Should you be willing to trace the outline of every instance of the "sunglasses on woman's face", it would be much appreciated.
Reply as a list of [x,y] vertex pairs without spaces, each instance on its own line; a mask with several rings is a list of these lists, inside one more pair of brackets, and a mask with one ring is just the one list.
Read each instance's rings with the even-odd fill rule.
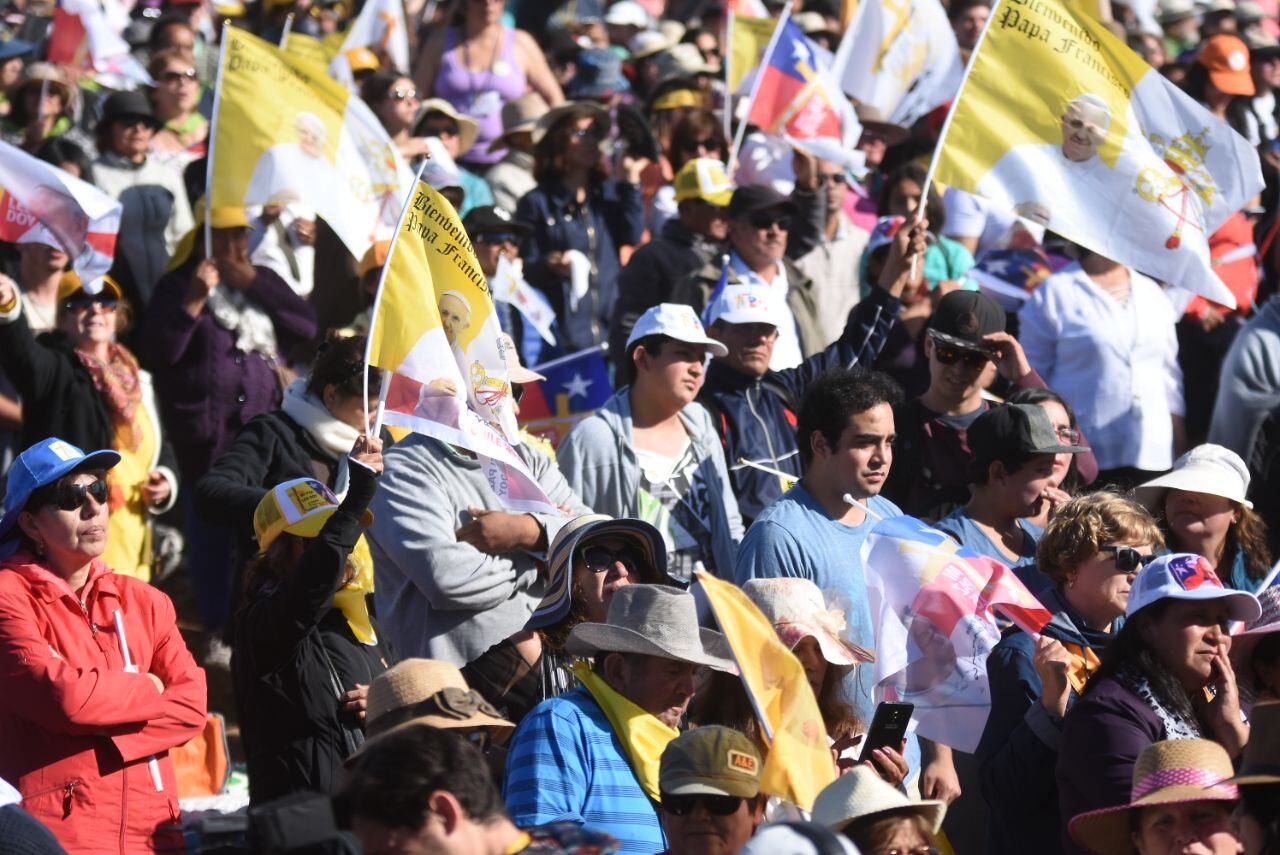
[[390,91],[386,97],[391,100],[396,101],[402,101],[411,99],[418,100],[418,94],[416,88],[409,87],[407,88],[400,88]]
[[697,802],[702,802],[710,814],[717,816],[728,816],[734,814],[742,804],[743,798],[734,796],[701,794],[683,795],[662,794],[661,804],[663,811],[677,816],[684,817],[689,815],[695,810]]
[[77,485],[63,485],[56,489],[46,501],[47,505],[56,507],[60,510],[69,512],[81,510],[87,502],[86,496],[92,497],[97,504],[101,505],[106,502],[108,495],[108,485],[105,479],[98,479],[90,483]]
[[189,81],[194,82],[198,81],[198,73],[194,68],[181,71],[174,70],[163,72],[160,76],[160,82],[167,84],[174,84]]
[[118,305],[118,300],[104,295],[87,295],[82,293],[64,302],[64,308],[73,312],[86,311],[95,306],[106,312],[114,311]]
[[1129,546],[1115,545],[1104,545],[1099,547],[1099,551],[1113,553],[1115,557],[1115,565],[1118,572],[1129,574],[1135,573],[1148,563],[1154,560],[1157,556],[1153,554],[1142,554],[1135,548]]
[[588,570],[594,573],[602,573],[614,569],[616,563],[621,563],[629,574],[634,574],[639,566],[640,558],[634,551],[625,549],[617,551],[608,550],[600,547],[589,547],[583,551],[583,560]]

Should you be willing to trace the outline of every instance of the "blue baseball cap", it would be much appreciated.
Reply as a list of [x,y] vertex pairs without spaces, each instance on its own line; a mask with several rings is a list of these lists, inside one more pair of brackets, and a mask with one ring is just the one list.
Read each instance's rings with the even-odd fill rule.
[[0,557],[6,557],[17,549],[16,523],[32,492],[56,481],[75,470],[87,468],[109,469],[120,463],[120,455],[112,450],[99,450],[87,454],[79,448],[61,439],[54,437],[42,441],[23,451],[8,472],[3,518],[0,518]]

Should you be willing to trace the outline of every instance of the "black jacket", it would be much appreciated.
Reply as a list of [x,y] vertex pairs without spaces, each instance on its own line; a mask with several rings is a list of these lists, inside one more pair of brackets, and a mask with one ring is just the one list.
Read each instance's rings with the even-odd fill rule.
[[317,443],[304,428],[280,409],[255,416],[240,429],[229,448],[194,485],[197,511],[208,521],[236,528],[242,535],[251,535],[253,514],[260,500],[270,488],[287,480],[302,477],[313,477],[333,488],[339,461]]
[[719,255],[727,251],[724,243],[712,240],[690,230],[677,217],[666,221],[659,237],[637,249],[618,277],[618,295],[610,330],[610,354],[613,359],[625,358],[625,344],[637,319],[650,308],[669,300],[676,284],[703,267],[712,264],[719,265]]
[[350,487],[345,499],[308,546],[297,566],[277,586],[259,591],[232,619],[232,673],[251,785],[251,803],[258,804],[301,790],[334,793],[344,760],[363,744],[363,728],[356,718],[344,712],[339,696],[360,684],[367,685],[394,661],[388,643],[379,629],[377,645],[358,643],[341,612],[331,605],[340,586],[347,558],[362,531],[361,519],[376,489],[376,479],[370,471],[352,462]]

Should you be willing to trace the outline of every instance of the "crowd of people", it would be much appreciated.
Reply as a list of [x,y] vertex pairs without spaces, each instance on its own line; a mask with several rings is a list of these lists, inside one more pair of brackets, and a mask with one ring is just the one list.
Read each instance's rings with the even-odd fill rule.
[[[214,207],[204,203],[222,26],[327,45],[364,6],[331,0],[151,0],[125,8],[120,34],[151,83],[51,60],[64,5],[14,0],[0,20],[0,139],[114,196],[123,206],[113,264],[101,287],[82,281],[52,230],[32,229],[0,252],[0,852],[298,851],[416,853],[1044,853],[1280,853],[1280,509],[1280,11],[1273,0],[1161,0],[1152,8],[1108,2],[1107,25],[1147,62],[1259,150],[1267,189],[1208,239],[1215,271],[1237,300],[1233,309],[1155,280],[954,187],[929,186],[927,170],[948,106],[904,128],[861,103],[856,147],[822,151],[744,126],[745,91],[726,87],[731,7],[716,0],[404,1],[411,62],[398,68],[384,42],[346,52],[354,87],[403,160],[455,206],[485,277],[517,276],[529,299],[497,300],[514,407],[553,361],[599,347],[613,388],[557,442],[525,430],[515,451],[557,513],[505,508],[478,454],[431,436],[378,429],[380,369],[365,364],[372,305],[391,245],[382,239],[355,259],[325,220],[301,205]],[[863,548],[878,523],[915,516],[1016,578],[1052,618],[1037,635],[1010,624],[984,663],[990,710],[973,753],[914,732],[864,752],[877,711],[881,610]],[[700,571],[737,586],[801,666],[831,749],[832,780],[809,806],[792,803],[770,763],[785,762],[698,582]],[[813,43],[834,50],[850,18],[834,0],[792,0],[788,13]],[[962,57],[976,48],[991,0],[952,0],[944,5]],[[445,294],[438,305],[449,340],[472,319]],[[242,764],[248,795],[228,799],[227,764]],[[570,405],[595,381],[579,377],[560,394]],[[926,656],[913,633],[905,656]]]

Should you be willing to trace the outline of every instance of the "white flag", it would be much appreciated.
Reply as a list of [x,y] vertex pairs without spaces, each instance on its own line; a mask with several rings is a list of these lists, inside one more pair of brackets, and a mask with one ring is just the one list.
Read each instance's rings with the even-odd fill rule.
[[833,69],[845,92],[862,103],[875,107],[887,121],[906,127],[955,96],[963,75],[963,67],[955,37],[945,11],[938,0],[867,0],[861,4],[837,51]]
[[523,276],[521,261],[510,261],[505,255],[500,257],[495,275],[488,281],[494,301],[506,303],[518,311],[526,323],[533,327],[548,344],[555,345],[555,338],[551,329],[556,317],[554,310],[545,296],[527,283]]
[[409,47],[402,0],[368,0],[348,32],[337,54],[329,65],[329,72],[337,79],[350,87],[354,86],[354,80],[348,58],[348,51],[363,47],[386,54],[391,60],[396,70],[403,73],[409,71]]

